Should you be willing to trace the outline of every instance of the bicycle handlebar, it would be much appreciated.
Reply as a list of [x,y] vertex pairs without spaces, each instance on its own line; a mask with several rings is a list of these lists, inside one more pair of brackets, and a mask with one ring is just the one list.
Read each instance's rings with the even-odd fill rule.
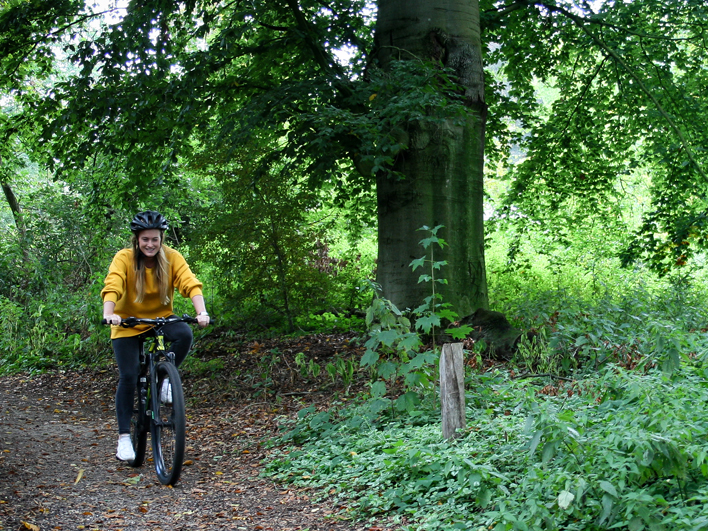
[[[197,319],[186,314],[181,317],[172,317],[166,318],[160,317],[152,319],[148,318],[142,318],[130,317],[121,319],[121,322],[119,326],[126,327],[133,327],[140,324],[145,324],[149,325],[162,326],[166,324],[177,322],[198,323]],[[100,321],[103,326],[109,324],[105,318]],[[215,320],[210,317],[209,324],[214,324]]]

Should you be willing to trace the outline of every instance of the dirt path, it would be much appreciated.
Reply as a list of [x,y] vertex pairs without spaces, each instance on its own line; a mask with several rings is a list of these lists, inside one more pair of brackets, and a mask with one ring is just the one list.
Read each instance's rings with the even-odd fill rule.
[[188,406],[188,436],[186,462],[180,482],[175,488],[160,486],[150,462],[139,469],[131,469],[115,459],[116,433],[113,400],[116,376],[109,371],[99,374],[93,373],[51,374],[32,379],[17,377],[0,378],[0,530],[137,530],[217,529],[240,530],[362,530],[385,531],[385,525],[347,521],[345,508],[310,501],[308,493],[279,485],[259,477],[264,451],[259,447],[264,434],[271,432],[277,412],[265,403],[247,402]]

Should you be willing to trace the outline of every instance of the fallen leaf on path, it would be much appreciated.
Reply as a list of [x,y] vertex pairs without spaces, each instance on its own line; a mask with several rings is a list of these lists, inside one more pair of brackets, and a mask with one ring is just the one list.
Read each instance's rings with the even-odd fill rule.
[[136,485],[141,480],[142,476],[142,474],[136,476],[128,478],[123,481],[123,483],[132,485]]
[[22,523],[25,527],[25,528],[30,530],[33,531],[40,531],[40,528],[37,526],[33,524],[27,523],[29,522],[22,521]]
[[84,474],[84,469],[79,469],[74,485],[78,484],[78,483],[82,478]]

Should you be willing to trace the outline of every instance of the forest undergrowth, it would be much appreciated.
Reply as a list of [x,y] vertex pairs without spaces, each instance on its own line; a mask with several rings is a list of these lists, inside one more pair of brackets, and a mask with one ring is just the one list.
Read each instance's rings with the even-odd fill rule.
[[[522,339],[512,360],[494,360],[484,344],[465,341],[466,427],[457,439],[446,441],[442,436],[437,385],[394,386],[386,371],[363,368],[371,393],[334,401],[328,410],[303,409],[296,420],[284,419],[285,430],[268,465],[267,472],[284,483],[310,487],[345,501],[362,516],[397,515],[404,530],[593,530],[608,529],[693,530],[708,527],[708,455],[705,446],[708,424],[703,405],[708,398],[705,363],[708,352],[706,311],[700,289],[693,285],[628,283],[625,278],[623,290],[606,289],[589,299],[567,290],[536,291],[531,295],[500,306],[515,325],[535,333]],[[383,345],[377,368],[401,357],[401,352]],[[400,401],[400,395],[415,390],[417,401]],[[435,367],[431,364],[428,374],[435,381]]]

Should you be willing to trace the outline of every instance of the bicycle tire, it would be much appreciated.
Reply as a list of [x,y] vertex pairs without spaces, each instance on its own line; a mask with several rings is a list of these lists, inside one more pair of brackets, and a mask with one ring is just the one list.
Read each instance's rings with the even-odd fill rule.
[[140,467],[144,462],[146,453],[147,441],[147,436],[149,429],[146,408],[146,398],[141,400],[141,395],[144,394],[145,387],[144,383],[138,382],[135,390],[133,402],[134,402],[131,420],[130,434],[131,440],[135,454],[135,459],[127,463],[132,467]]
[[[183,462],[185,446],[185,432],[186,426],[184,397],[179,372],[173,363],[162,361],[155,364],[155,377],[158,391],[152,399],[153,407],[153,417],[151,425],[153,455],[155,464],[155,468],[159,481],[165,485],[175,485],[179,479]],[[172,404],[166,404],[161,401],[160,392],[163,382],[168,377],[172,388]]]

